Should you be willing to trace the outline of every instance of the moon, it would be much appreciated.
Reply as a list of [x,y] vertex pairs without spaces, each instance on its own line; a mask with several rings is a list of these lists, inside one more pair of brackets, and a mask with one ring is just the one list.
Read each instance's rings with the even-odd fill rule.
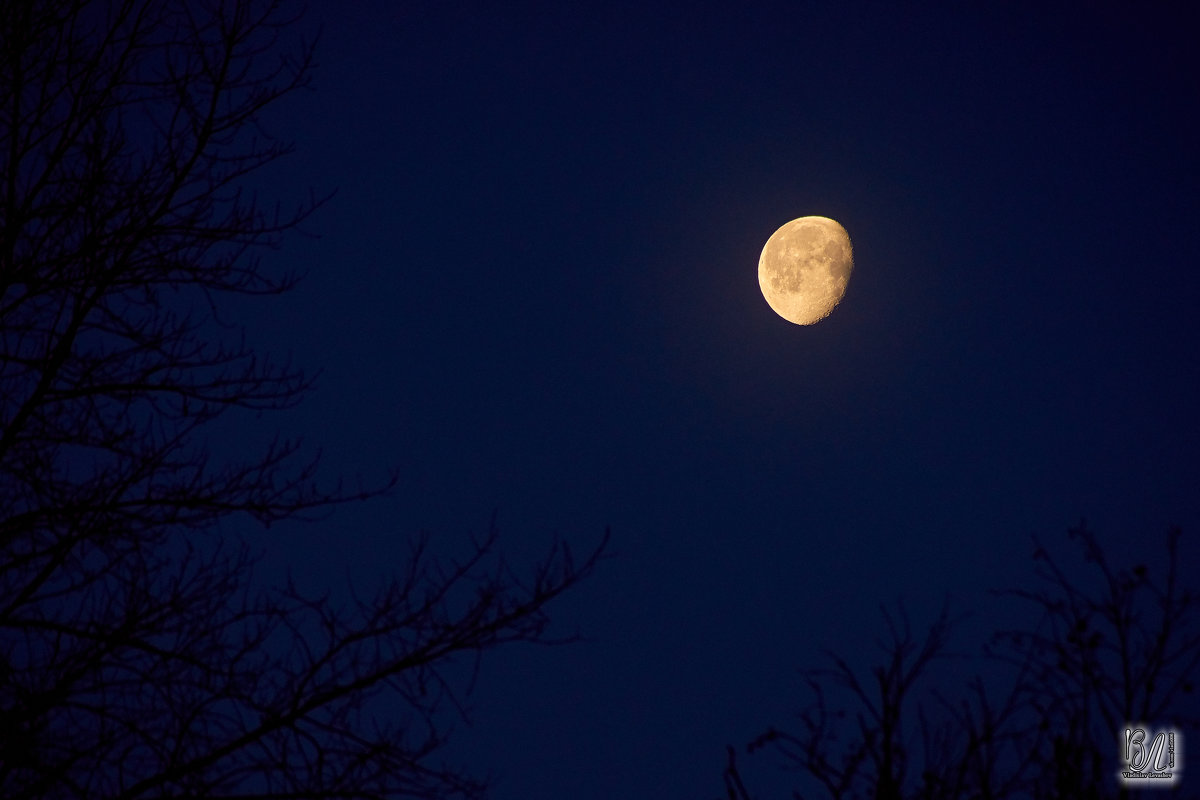
[[761,290],[769,306],[784,319],[799,325],[812,325],[828,316],[844,296],[853,267],[852,248],[848,232],[837,222],[824,216],[805,216],[786,223],[773,233],[766,242],[759,260],[758,277]]

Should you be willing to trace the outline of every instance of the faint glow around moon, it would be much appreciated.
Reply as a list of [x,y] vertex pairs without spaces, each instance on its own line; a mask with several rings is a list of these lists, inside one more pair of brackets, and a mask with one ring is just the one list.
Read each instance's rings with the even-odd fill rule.
[[820,216],[807,216],[790,221],[775,231],[767,241],[760,257],[758,273],[760,287],[766,301],[775,312],[788,321],[801,325],[816,323],[830,314],[843,297],[853,268],[852,248],[849,236],[843,227],[834,220]]

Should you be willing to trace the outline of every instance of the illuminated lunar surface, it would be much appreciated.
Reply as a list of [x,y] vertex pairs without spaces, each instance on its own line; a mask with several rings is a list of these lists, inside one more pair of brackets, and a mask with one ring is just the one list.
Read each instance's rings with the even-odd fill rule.
[[758,273],[760,287],[766,301],[775,312],[788,321],[801,325],[816,323],[830,314],[843,297],[853,268],[851,241],[845,229],[834,220],[820,216],[807,216],[790,221],[781,227],[768,239],[760,257]]

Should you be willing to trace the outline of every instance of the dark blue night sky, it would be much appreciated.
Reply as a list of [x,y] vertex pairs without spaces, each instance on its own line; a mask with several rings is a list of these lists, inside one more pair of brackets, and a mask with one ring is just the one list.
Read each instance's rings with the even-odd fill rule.
[[[562,648],[520,647],[485,654],[471,703],[473,725],[459,724],[446,756],[493,777],[496,800],[717,797],[726,743],[743,744],[770,724],[783,725],[804,697],[796,669],[820,665],[830,647],[867,667],[883,629],[879,606],[902,598],[919,626],[949,597],[957,610],[975,612],[961,633],[970,648],[1015,610],[987,592],[1030,582],[1034,535],[1078,562],[1065,530],[1085,516],[1116,558],[1154,558],[1169,524],[1184,527],[1185,576],[1197,576],[1200,528],[1200,321],[1200,165],[1195,27],[1152,11],[1009,5],[988,10],[891,4],[486,4],[365,2],[315,5],[305,23],[323,26],[314,91],[290,97],[269,121],[297,150],[261,178],[265,190],[286,200],[337,188],[330,202],[270,262],[309,273],[294,294],[247,305],[254,341],[323,372],[317,392],[277,424],[324,448],[326,471],[378,481],[393,467],[401,476],[394,495],[259,540],[306,581],[368,583],[403,558],[408,537],[425,529],[448,551],[496,518],[511,563],[532,564],[557,534],[583,552],[611,526],[614,556],[554,610],[558,627],[585,640]],[[772,314],[758,290],[756,268],[763,242],[785,221],[812,213],[838,219],[854,241],[856,268],[843,304],[818,326],[797,327]],[[765,760],[753,763],[759,791],[785,797],[786,778]]]

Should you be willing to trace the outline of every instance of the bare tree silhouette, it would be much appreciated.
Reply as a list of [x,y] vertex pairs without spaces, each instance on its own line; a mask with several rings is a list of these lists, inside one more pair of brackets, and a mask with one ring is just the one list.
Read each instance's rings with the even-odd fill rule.
[[1200,722],[1194,687],[1200,667],[1200,610],[1195,593],[1181,585],[1179,572],[1181,528],[1171,527],[1166,534],[1166,574],[1157,577],[1144,563],[1117,570],[1111,565],[1095,535],[1084,522],[1069,531],[1098,578],[1098,588],[1089,591],[1065,571],[1039,543],[1033,553],[1041,586],[1035,590],[1009,590],[1006,595],[1029,603],[1041,617],[1034,630],[1007,630],[999,632],[991,655],[1024,668],[1026,701],[1040,729],[1052,733],[1051,747],[1038,750],[1035,755],[1038,797],[1052,798],[1125,796],[1127,787],[1116,780],[1119,731],[1129,724],[1150,723],[1158,726],[1195,729]]
[[[220,311],[230,296],[279,294],[295,285],[296,275],[269,273],[257,256],[303,222],[323,200],[314,197],[290,213],[262,207],[246,179],[291,150],[263,129],[263,111],[309,84],[313,46],[301,41],[289,52],[283,40],[299,19],[282,2],[258,0],[191,2],[25,0],[0,6],[0,795],[7,797],[439,797],[480,795],[483,785],[460,769],[435,761],[458,690],[445,672],[452,659],[515,641],[547,641],[546,604],[592,572],[605,542],[578,563],[561,544],[522,578],[498,558],[494,525],[459,563],[438,562],[420,538],[392,582],[342,608],[288,586],[265,588],[253,578],[251,548],[224,522],[246,515],[262,523],[318,518],[335,504],[374,496],[390,487],[321,487],[315,458],[302,459],[300,441],[277,439],[254,458],[221,451],[216,421],[293,406],[312,385],[306,374],[258,355]],[[386,700],[404,712],[381,722],[371,711],[372,700]]]
[[[946,607],[921,639],[914,635],[906,615],[884,612],[889,638],[881,644],[887,659],[864,677],[844,659],[831,654],[834,667],[805,673],[812,699],[794,732],[770,728],[747,745],[748,754],[770,747],[824,796],[836,800],[966,800],[970,798],[1032,798],[1036,800],[1126,797],[1132,791],[1117,778],[1119,733],[1129,723],[1150,722],[1160,728],[1197,729],[1200,719],[1193,693],[1200,660],[1200,622],[1196,596],[1179,585],[1179,528],[1168,531],[1166,574],[1156,579],[1145,565],[1114,571],[1093,533],[1083,524],[1069,531],[1100,575],[1100,590],[1089,592],[1035,541],[1038,588],[1010,590],[1000,593],[1031,604],[1033,626],[998,631],[984,654],[989,663],[1010,667],[1008,682],[998,693],[977,676],[968,683],[964,697],[917,687],[935,660],[965,657],[949,651],[954,625]],[[729,800],[751,800],[734,748],[729,747],[723,776]]]

